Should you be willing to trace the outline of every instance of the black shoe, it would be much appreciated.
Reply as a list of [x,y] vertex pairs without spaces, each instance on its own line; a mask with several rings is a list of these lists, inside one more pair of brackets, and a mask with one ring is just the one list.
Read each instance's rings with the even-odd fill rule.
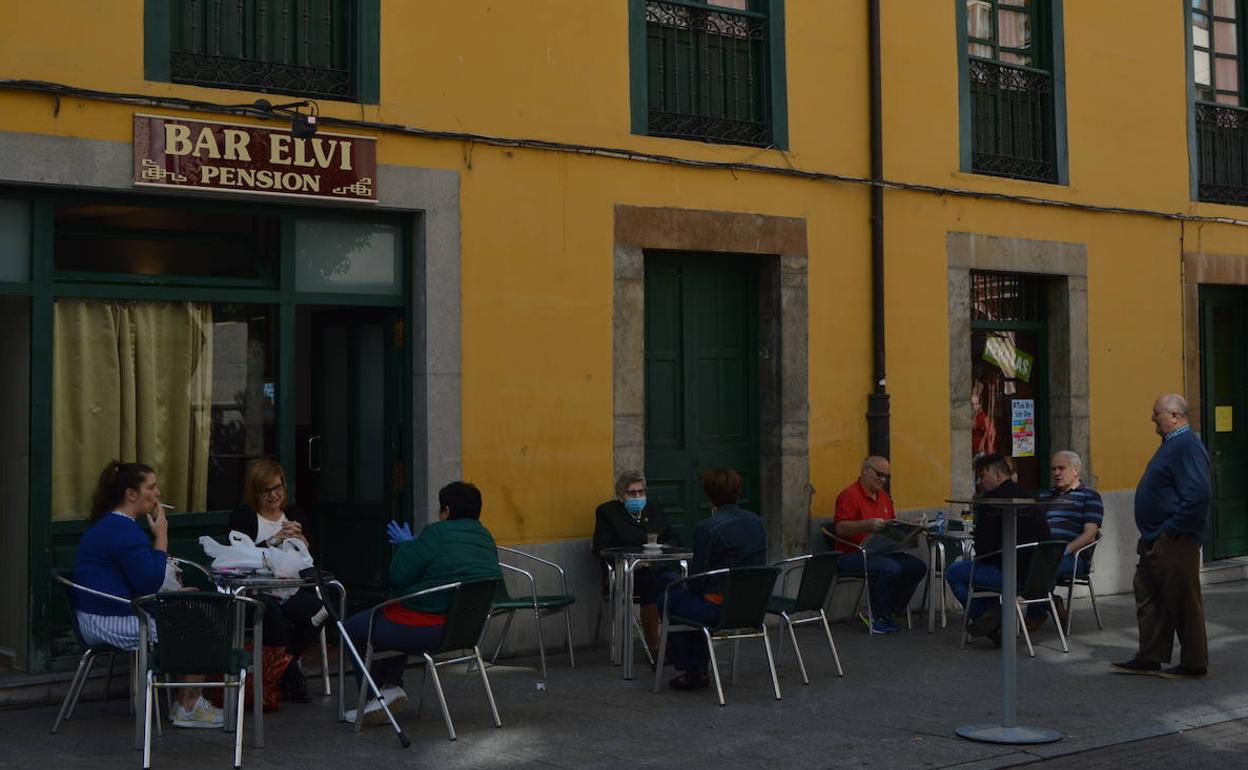
[[967,634],[973,637],[980,636],[990,636],[995,632],[999,635],[1001,624],[1001,610],[999,606],[994,606],[984,611],[980,616],[976,618],[967,626]]
[[687,691],[704,688],[709,686],[709,675],[705,672],[687,672],[669,681],[669,686],[678,690]]
[[296,703],[309,703],[308,688],[306,679],[297,660],[293,660],[287,667],[280,680],[282,690],[286,700]]
[[1207,676],[1207,667],[1190,667],[1178,665],[1160,671],[1160,676],[1170,679],[1193,679]]
[[1114,673],[1142,675],[1152,676],[1161,674],[1161,663],[1145,661],[1134,658],[1124,662],[1116,662],[1111,664]]
[[987,634],[987,636],[992,642],[996,648],[1002,648],[1002,641],[1001,628],[999,625]]

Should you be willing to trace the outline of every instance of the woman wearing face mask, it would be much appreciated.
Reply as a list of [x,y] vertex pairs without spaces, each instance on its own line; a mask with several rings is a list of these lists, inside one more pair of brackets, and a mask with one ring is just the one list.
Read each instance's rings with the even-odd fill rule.
[[[596,522],[592,543],[592,553],[608,565],[611,559],[602,553],[604,549],[615,547],[636,547],[645,545],[649,534],[657,535],[660,543],[679,545],[678,539],[667,524],[662,507],[655,501],[648,500],[645,477],[640,471],[628,470],[620,474],[615,485],[616,498],[598,505],[595,515]],[[641,620],[647,646],[653,651],[657,650],[659,617],[655,602],[665,586],[677,576],[673,573],[655,571],[641,565],[634,572],[634,586],[639,598]],[[603,576],[603,594],[607,593],[606,570],[604,565]]]

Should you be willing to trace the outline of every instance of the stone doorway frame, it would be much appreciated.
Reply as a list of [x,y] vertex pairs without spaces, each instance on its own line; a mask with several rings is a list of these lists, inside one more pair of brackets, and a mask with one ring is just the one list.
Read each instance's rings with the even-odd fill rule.
[[951,492],[954,497],[969,496],[973,491],[971,439],[973,416],[970,399],[972,385],[971,352],[970,272],[977,271],[1029,274],[1047,278],[1047,309],[1049,373],[1049,426],[1051,451],[1070,448],[1082,457],[1084,482],[1096,487],[1090,454],[1089,361],[1087,338],[1087,250],[1085,244],[993,236],[960,231],[947,233],[950,376],[949,404]]
[[645,468],[645,405],[644,274],[646,250],[757,255],[759,262],[759,301],[760,511],[764,516],[771,559],[809,552],[809,517],[810,493],[808,425],[808,347],[807,240],[805,219],[729,212],[616,205],[614,211],[613,328],[613,473],[632,468]]

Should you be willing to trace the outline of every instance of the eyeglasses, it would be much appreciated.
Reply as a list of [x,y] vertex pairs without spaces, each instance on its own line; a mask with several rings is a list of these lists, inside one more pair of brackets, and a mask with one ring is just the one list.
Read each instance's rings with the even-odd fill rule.
[[647,491],[645,487],[638,489],[628,489],[624,490],[624,496],[629,497],[638,498],[645,497]]
[[871,467],[872,472],[881,480],[887,481],[891,478],[891,474],[886,472],[882,472],[875,468]]
[[262,497],[275,497],[280,495],[284,489],[284,483],[279,483],[264,489],[260,493]]

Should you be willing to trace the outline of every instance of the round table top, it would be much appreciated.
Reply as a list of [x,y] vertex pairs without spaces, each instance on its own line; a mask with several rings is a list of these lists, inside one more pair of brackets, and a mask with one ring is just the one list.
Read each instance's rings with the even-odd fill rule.
[[[316,579],[299,577],[289,578],[280,578],[266,571],[250,571],[244,572],[212,570],[213,579],[224,588],[239,589],[243,588],[264,590],[290,588],[298,588],[311,585],[316,585]],[[335,579],[333,575],[325,570],[321,572],[324,581],[329,582]]]
[[966,540],[973,539],[973,533],[963,530],[947,530],[944,532],[937,532],[928,528],[925,532],[926,536],[934,539],[957,540]]
[[658,558],[675,559],[688,558],[692,556],[692,551],[679,546],[661,545],[659,548],[648,548],[644,546],[618,546],[602,549],[603,554],[619,557]]
[[1005,508],[1018,508],[1032,506],[1059,505],[1067,505],[1075,503],[1072,499],[1062,497],[1041,499],[1027,498],[972,497],[970,498],[952,498],[945,501],[952,504],[994,506]]

